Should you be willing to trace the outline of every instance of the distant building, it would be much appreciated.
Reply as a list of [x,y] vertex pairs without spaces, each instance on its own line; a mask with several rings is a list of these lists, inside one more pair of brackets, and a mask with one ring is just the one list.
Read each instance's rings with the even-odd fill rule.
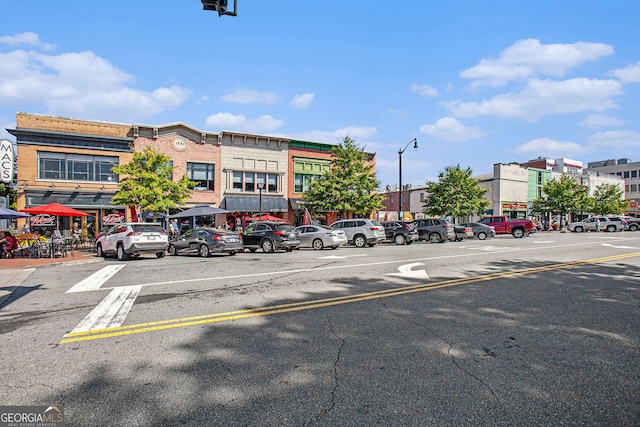
[[638,207],[640,202],[640,162],[634,162],[628,158],[621,158],[619,159],[612,159],[589,162],[586,171],[591,175],[603,179],[608,177],[610,179],[614,178],[614,182],[618,182],[623,181],[623,187],[626,199],[630,201],[630,207],[626,213],[631,215],[640,216],[640,208]]

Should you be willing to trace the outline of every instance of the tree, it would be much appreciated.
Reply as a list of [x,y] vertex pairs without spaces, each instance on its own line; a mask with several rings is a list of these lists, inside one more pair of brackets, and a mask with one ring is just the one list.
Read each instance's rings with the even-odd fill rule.
[[190,191],[197,183],[190,180],[185,175],[177,183],[171,179],[173,169],[170,162],[170,158],[147,147],[144,151],[134,153],[132,161],[126,164],[118,165],[113,167],[113,172],[124,176],[120,182],[120,189],[113,197],[112,204],[128,206],[138,206],[142,211],[155,212],[166,212],[170,208],[174,208],[190,197]]
[[309,189],[304,195],[305,202],[311,211],[334,210],[342,212],[344,217],[348,217],[348,211],[357,216],[368,216],[373,211],[383,209],[382,197],[375,192],[379,184],[372,165],[366,163],[366,154],[362,148],[358,146],[354,140],[347,136],[343,141],[332,149],[331,169],[324,172],[322,176],[312,182]]
[[472,169],[468,167],[463,171],[459,164],[455,166],[449,166],[439,173],[438,182],[427,182],[426,187],[427,195],[425,200],[424,209],[425,214],[432,216],[450,216],[455,218],[472,215],[474,212],[480,212],[486,209],[490,203],[484,196],[489,190],[481,187],[478,179],[472,178]]
[[544,196],[537,199],[533,202],[533,210],[540,213],[544,212],[557,213],[563,215],[569,213],[582,213],[591,209],[592,203],[588,194],[588,188],[580,184],[575,178],[568,174],[563,174],[559,180],[549,180],[542,188],[542,192]]
[[624,199],[624,193],[619,186],[612,184],[603,184],[596,187],[593,198],[593,207],[592,212],[597,215],[616,214],[621,214],[628,208],[629,202]]

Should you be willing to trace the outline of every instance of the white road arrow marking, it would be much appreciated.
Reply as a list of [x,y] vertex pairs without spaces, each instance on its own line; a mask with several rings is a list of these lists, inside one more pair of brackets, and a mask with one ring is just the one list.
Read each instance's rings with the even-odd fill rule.
[[356,254],[358,255],[354,255],[338,256],[334,255],[322,257],[319,259],[344,259],[354,257],[358,257],[367,256],[367,254]]
[[126,265],[121,264],[119,265],[111,265],[104,267],[85,279],[79,282],[67,291],[65,292],[70,293],[90,291],[97,290],[120,270]]
[[625,246],[619,246],[611,244],[606,243],[602,243],[602,246],[604,246],[621,249],[639,249],[635,247]]
[[134,285],[114,288],[106,298],[84,319],[73,329],[72,333],[77,332],[84,332],[96,329],[101,329],[121,326],[130,310],[142,287],[141,285]]
[[412,268],[417,266],[424,265],[423,263],[413,263],[409,264],[402,265],[398,267],[398,273],[392,273],[386,274],[392,276],[398,276],[402,277],[413,278],[428,279],[429,277],[427,273],[424,269],[418,270],[412,270]]

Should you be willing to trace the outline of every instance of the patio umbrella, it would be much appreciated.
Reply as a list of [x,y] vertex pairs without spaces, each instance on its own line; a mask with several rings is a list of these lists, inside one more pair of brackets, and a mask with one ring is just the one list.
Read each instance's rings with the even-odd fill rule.
[[282,222],[286,222],[285,220],[276,216],[271,215],[267,214],[263,214],[262,216],[248,217],[245,218],[246,221],[269,221]]
[[23,213],[7,208],[0,207],[0,219],[12,219],[29,217],[30,215],[26,213]]
[[20,210],[20,212],[25,212],[31,214],[45,214],[61,216],[89,216],[89,214],[83,212],[57,203],[51,203],[46,205],[33,207]]
[[230,213],[230,211],[208,205],[197,205],[194,207],[186,210],[173,215],[169,215],[169,218],[182,218],[187,217],[208,216],[226,213]]

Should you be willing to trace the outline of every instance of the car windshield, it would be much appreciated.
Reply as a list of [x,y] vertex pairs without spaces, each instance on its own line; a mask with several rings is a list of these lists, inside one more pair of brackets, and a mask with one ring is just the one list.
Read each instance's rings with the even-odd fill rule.
[[132,228],[134,232],[153,232],[160,233],[164,232],[164,230],[161,225],[157,224],[146,223],[142,223],[140,224],[136,224],[132,225]]

